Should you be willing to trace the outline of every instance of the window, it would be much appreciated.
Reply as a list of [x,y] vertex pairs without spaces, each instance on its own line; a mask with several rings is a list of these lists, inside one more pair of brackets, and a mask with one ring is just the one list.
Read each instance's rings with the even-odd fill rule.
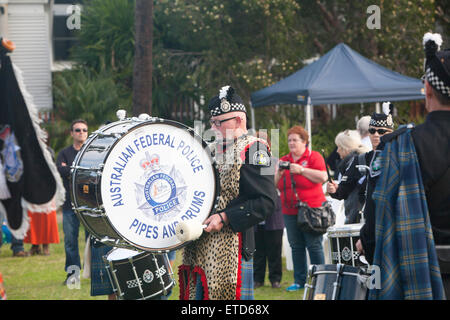
[[76,11],[72,11],[68,8],[73,5],[81,5],[82,1],[78,0],[77,1],[71,0],[55,0],[53,8],[53,28],[52,32],[53,36],[53,51],[54,61],[68,61],[70,58],[70,49],[77,44],[76,32],[79,30],[74,26],[73,28],[69,28],[67,24],[69,20],[73,22],[73,19],[70,19],[71,14],[76,14]]

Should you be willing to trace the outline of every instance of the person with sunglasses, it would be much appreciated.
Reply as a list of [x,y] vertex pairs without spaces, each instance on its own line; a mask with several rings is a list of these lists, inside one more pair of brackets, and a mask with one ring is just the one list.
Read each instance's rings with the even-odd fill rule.
[[[383,105],[383,113],[373,113],[369,123],[369,136],[372,146],[372,150],[362,154],[353,158],[342,176],[340,184],[327,182],[327,190],[331,197],[338,199],[347,199],[350,194],[357,188],[361,189],[360,198],[363,205],[363,210],[364,223],[360,231],[360,240],[356,243],[358,251],[363,254],[368,262],[372,265],[372,261],[375,247],[375,207],[372,198],[373,191],[376,185],[377,179],[380,173],[379,157],[384,145],[381,141],[381,137],[394,131],[394,124],[392,117],[393,105],[386,101]],[[358,166],[365,166],[365,170]]]
[[209,101],[212,129],[217,139],[209,146],[216,163],[219,175],[220,191],[217,209],[202,223],[206,226],[201,237],[184,247],[182,264],[179,268],[180,298],[194,300],[210,299],[227,300],[253,300],[254,285],[253,270],[253,254],[255,250],[254,226],[266,219],[275,210],[275,200],[277,195],[274,182],[274,170],[271,170],[271,157],[268,143],[264,140],[248,134],[246,109],[242,100],[229,85],[220,90],[219,94]]
[[[71,145],[61,150],[58,154],[56,163],[58,171],[62,178],[66,192],[66,196],[65,201],[62,207],[63,219],[64,244],[66,257],[65,262],[66,279],[63,284],[66,285],[68,281],[79,281],[79,272],[77,273],[72,269],[78,267],[81,271],[81,266],[78,242],[78,238],[80,222],[74,211],[72,210],[70,192],[69,182],[71,166],[79,150],[80,150],[87,139],[88,135],[88,126],[86,121],[82,119],[77,119],[72,122],[70,128],[70,132],[73,142]],[[74,279],[75,275],[78,279]]]

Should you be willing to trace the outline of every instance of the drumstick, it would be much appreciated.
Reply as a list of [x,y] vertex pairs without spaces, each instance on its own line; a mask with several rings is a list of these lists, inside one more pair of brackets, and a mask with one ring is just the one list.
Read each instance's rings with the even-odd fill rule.
[[187,222],[181,222],[177,224],[176,229],[176,235],[179,240],[183,242],[191,241],[195,240],[199,238],[203,232],[203,230],[208,226],[196,221],[191,221]]
[[326,162],[325,152],[324,149],[321,149],[323,157],[324,157],[326,168],[327,173],[328,177],[328,181],[331,183],[333,183],[332,180],[329,170],[328,164]]

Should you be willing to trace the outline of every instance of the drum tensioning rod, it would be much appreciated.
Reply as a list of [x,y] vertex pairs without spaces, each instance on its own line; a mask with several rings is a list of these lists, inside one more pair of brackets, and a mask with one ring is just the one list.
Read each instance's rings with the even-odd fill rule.
[[341,261],[341,256],[340,241],[339,242],[340,238],[336,238],[337,249],[338,255],[338,262],[340,265]]
[[132,266],[132,269],[135,276],[140,293],[143,299],[145,298],[142,287],[140,281],[139,277],[136,271],[136,267],[134,266],[132,257],[127,258]]
[[310,280],[311,284],[308,283],[308,281],[305,285],[304,295],[303,300],[307,300],[309,291],[309,289],[313,290],[315,287],[315,280],[317,279],[313,278],[313,277],[315,273],[315,269],[316,269],[315,265],[310,265],[308,272],[308,279]]
[[352,262],[352,266],[355,267],[355,260],[354,253],[353,238],[354,237],[350,236],[350,240],[351,252],[352,257],[351,258]]
[[166,290],[164,281],[162,275],[160,274],[160,270],[156,256],[153,254],[152,253],[152,258],[155,265],[156,275],[155,275],[158,279],[159,277],[159,281],[162,286],[162,291],[163,295],[167,295],[167,290]]
[[340,288],[341,276],[342,272],[343,274],[344,265],[342,264],[337,264],[336,280],[333,284],[333,287],[332,300],[336,300],[338,292],[338,289]]
[[[117,278],[116,274],[117,270],[115,269],[111,269],[111,265],[109,261],[108,263],[105,267],[109,269],[111,271],[107,273],[110,280],[111,284],[114,284],[115,283],[117,288],[114,288],[114,285],[112,285],[113,289],[116,294],[117,296],[118,294],[119,299],[123,299],[124,294],[121,289],[120,286],[120,284]],[[112,279],[110,274],[112,274],[112,276],[114,279],[114,280]]]
[[170,271],[169,273],[170,277],[171,275],[172,281],[174,284],[175,285],[176,283],[174,279],[174,275],[172,267],[170,263],[170,259],[169,261],[168,256],[166,252],[168,264],[167,267]]

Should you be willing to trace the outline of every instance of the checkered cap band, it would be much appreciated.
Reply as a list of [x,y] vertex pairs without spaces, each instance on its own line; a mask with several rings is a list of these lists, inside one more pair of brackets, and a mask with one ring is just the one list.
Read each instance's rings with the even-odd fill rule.
[[394,124],[392,119],[392,115],[385,115],[377,114],[377,117],[372,116],[369,125],[375,127],[394,128]]
[[450,87],[446,86],[444,82],[438,78],[435,74],[431,69],[432,68],[428,68],[427,67],[425,76],[427,81],[429,82],[431,86],[445,96],[450,97]]
[[210,110],[211,114],[211,116],[215,116],[230,112],[237,111],[247,112],[245,107],[244,104],[240,103],[229,103],[229,107],[223,107],[224,105],[223,101],[219,106],[217,106],[213,109]]

